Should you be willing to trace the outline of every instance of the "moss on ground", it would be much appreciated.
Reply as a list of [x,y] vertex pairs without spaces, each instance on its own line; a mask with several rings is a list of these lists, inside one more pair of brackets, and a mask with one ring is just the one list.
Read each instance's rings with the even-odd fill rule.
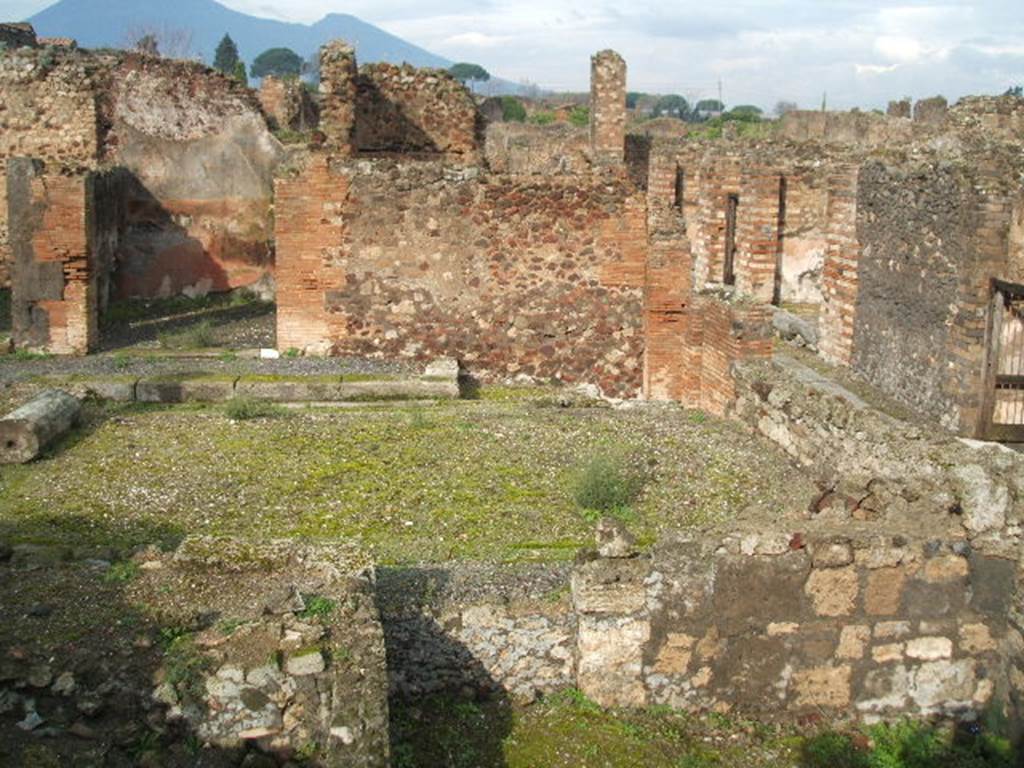
[[714,714],[694,716],[662,706],[636,710],[603,710],[577,691],[565,691],[525,708],[498,701],[480,703],[437,695],[414,703],[391,701],[392,758],[395,768],[424,768],[442,765],[458,768],[497,766],[508,768],[710,768],[999,768],[1016,765],[1009,743],[984,725],[956,732],[924,723],[905,722],[844,732],[818,728],[781,727]]
[[506,560],[571,558],[576,549],[591,542],[592,524],[573,499],[573,485],[580,469],[593,455],[613,451],[641,467],[648,481],[627,519],[642,541],[653,541],[664,528],[712,525],[730,520],[754,504],[773,514],[791,510],[812,495],[814,486],[777,451],[728,422],[710,418],[697,423],[682,409],[585,409],[539,408],[523,398],[502,402],[452,402],[427,408],[297,409],[286,419],[231,422],[216,407],[89,407],[85,425],[47,458],[27,466],[0,468],[0,525],[14,539],[50,543],[151,544],[155,530],[167,539],[191,533],[348,540],[362,545],[370,556],[384,563],[462,559]]

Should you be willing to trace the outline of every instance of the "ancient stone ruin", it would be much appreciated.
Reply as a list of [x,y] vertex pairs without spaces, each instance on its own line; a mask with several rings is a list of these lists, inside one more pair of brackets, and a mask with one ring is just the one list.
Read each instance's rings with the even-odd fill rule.
[[[159,673],[153,690],[168,719],[214,748],[252,748],[285,761],[308,748],[326,765],[388,765],[388,697],[457,691],[530,702],[571,687],[605,707],[667,706],[792,721],[814,715],[872,721],[914,716],[974,722],[997,710],[1019,734],[1024,680],[1024,628],[1019,615],[1024,463],[1007,444],[1024,443],[1024,100],[1009,97],[891,103],[888,113],[791,112],[762,138],[693,139],[670,130],[631,130],[626,107],[627,63],[612,50],[592,57],[590,127],[487,124],[472,94],[445,72],[357,62],[354,49],[340,40],[323,47],[316,97],[300,84],[266,78],[258,94],[197,64],[39,44],[30,28],[1,24],[0,87],[0,280],[11,284],[14,347],[60,355],[86,355],[100,346],[102,319],[111,301],[273,287],[277,353],[437,364],[422,372],[370,384],[356,377],[136,376],[67,385],[82,396],[139,403],[215,403],[239,397],[288,404],[459,398],[473,382],[551,382],[618,403],[669,402],[723,417],[786,453],[816,484],[802,516],[724,532],[667,531],[655,544],[639,548],[619,526],[603,521],[597,545],[570,563],[382,565],[348,549],[190,536],[172,553],[147,550],[133,555],[143,577],[131,588],[166,595],[183,589],[191,616],[248,603],[231,628],[196,627],[195,669],[188,681]],[[50,393],[0,424],[12,462],[33,459],[73,422],[67,394]],[[315,597],[341,607],[326,620],[309,607]],[[0,667],[0,681],[27,682],[29,671]],[[308,137],[284,146],[271,130]],[[778,351],[801,346],[800,361]]]

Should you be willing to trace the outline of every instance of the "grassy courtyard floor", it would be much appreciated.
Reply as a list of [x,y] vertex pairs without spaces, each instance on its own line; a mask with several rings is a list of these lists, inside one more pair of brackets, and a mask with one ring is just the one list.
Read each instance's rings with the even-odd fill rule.
[[41,460],[26,466],[0,468],[0,535],[16,542],[131,546],[156,542],[171,544],[187,533],[355,540],[382,563],[458,559],[564,559],[589,542],[595,515],[577,506],[573,490],[582,469],[594,456],[614,456],[646,479],[638,501],[620,512],[643,541],[652,542],[664,528],[716,526],[740,517],[798,515],[813,492],[813,484],[778,451],[732,424],[675,407],[605,408],[560,408],[551,392],[499,388],[484,393],[482,400],[413,407],[375,407],[355,409],[300,409],[245,421],[230,420],[225,407],[88,406],[84,425]]
[[498,702],[476,703],[438,696],[413,703],[391,702],[392,764],[396,768],[593,768],[647,768],[1009,768],[1017,764],[1008,741],[983,724],[973,729],[952,729],[908,722],[849,729],[823,721],[800,726],[777,726],[719,714],[691,715],[662,706],[639,710],[603,710],[572,689],[527,707],[511,707]]

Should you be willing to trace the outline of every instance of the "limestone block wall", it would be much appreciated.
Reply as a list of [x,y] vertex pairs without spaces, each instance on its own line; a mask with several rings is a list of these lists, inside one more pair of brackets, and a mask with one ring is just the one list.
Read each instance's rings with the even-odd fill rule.
[[316,155],[304,169],[278,183],[278,343],[282,348],[327,349],[335,353],[428,359],[440,356],[459,357],[473,374],[494,379],[519,376],[598,384],[608,394],[636,396],[642,387],[643,291],[647,253],[646,208],[643,195],[624,179],[600,175],[554,178],[491,175],[430,161],[362,160],[332,165]]
[[627,560],[596,559],[573,574],[573,601],[578,614],[578,684],[581,690],[605,706],[668,705],[690,710],[734,711],[781,719],[823,712],[834,717],[871,720],[909,715],[941,715],[971,719],[994,704],[997,685],[1005,696],[1005,669],[999,651],[1007,632],[1006,617],[1015,576],[1013,562],[961,554],[954,542],[898,543],[879,537],[809,537],[797,533],[736,535],[711,545],[682,541],[657,548],[650,556]]

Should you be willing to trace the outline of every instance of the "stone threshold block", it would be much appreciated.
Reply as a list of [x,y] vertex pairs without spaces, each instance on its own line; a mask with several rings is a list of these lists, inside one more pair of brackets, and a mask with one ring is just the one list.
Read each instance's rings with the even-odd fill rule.
[[79,400],[66,392],[59,390],[47,390],[28,403],[0,420],[0,464],[11,464],[26,463],[35,459],[51,444],[69,431],[78,421],[81,408]]

